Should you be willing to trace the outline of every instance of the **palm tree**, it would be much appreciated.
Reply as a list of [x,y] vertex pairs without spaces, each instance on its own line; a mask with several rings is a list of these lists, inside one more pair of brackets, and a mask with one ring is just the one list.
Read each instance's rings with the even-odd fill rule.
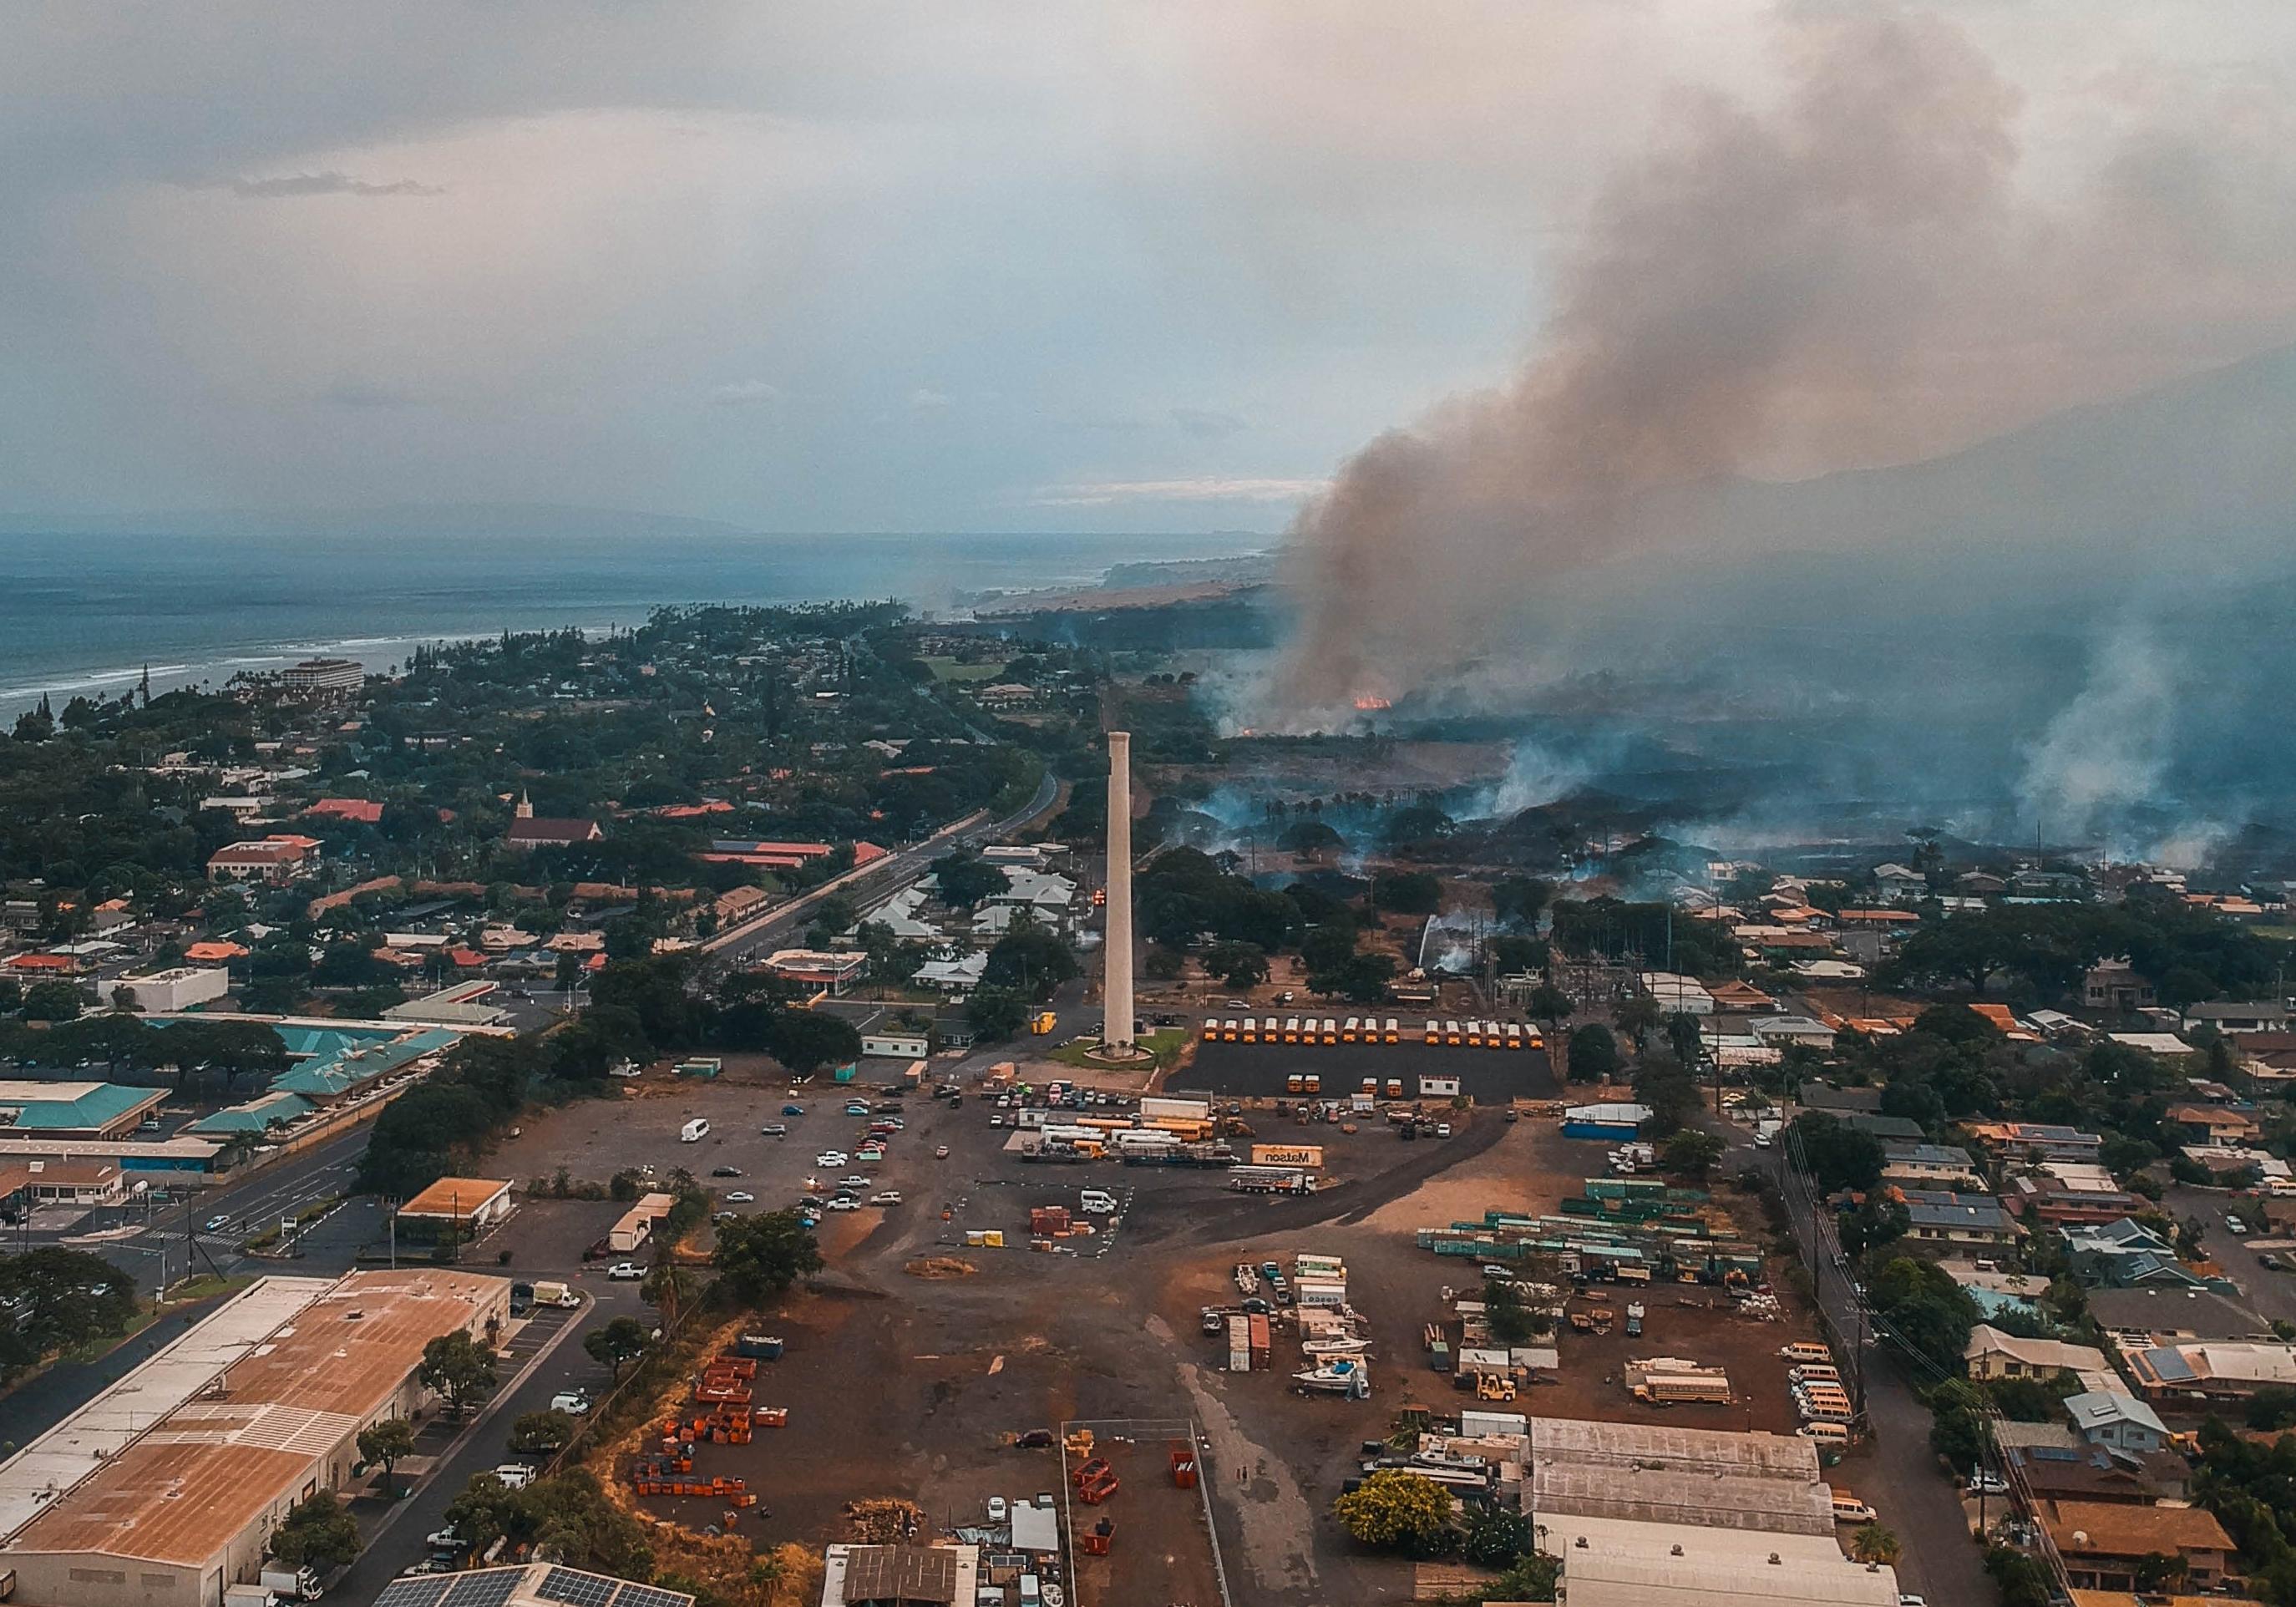
[[1866,1522],[1853,1534],[1850,1546],[1851,1555],[1856,1561],[1892,1566],[1902,1555],[1902,1545],[1893,1532],[1876,1522]]

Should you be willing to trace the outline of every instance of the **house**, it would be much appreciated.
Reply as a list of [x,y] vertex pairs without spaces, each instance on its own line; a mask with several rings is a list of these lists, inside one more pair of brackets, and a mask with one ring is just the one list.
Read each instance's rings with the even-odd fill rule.
[[987,953],[974,953],[956,959],[928,961],[917,970],[914,979],[918,985],[950,993],[965,993],[979,986],[982,979],[988,959]]
[[1964,1353],[1968,1377],[1982,1381],[2009,1378],[2050,1378],[2061,1373],[2112,1376],[2103,1354],[2095,1349],[2052,1340],[2030,1340],[2007,1334],[1981,1323],[1973,1328]]
[[2155,1399],[2195,1397],[2212,1398],[2243,1398],[2264,1390],[2296,1388],[2296,1345],[2282,1342],[2248,1341],[2197,1341],[2154,1347],[2125,1354],[2130,1376],[2141,1393]]
[[2095,1163],[2103,1147],[2103,1136],[2065,1126],[2021,1122],[1984,1122],[1963,1124],[1970,1136],[2011,1160],[2067,1160]]
[[2062,1234],[2071,1272],[2078,1280],[2091,1286],[2133,1287],[2140,1277],[2152,1282],[2173,1282],[2152,1276],[2159,1263],[2177,1267],[2174,1246],[2153,1231],[2128,1217],[2106,1224],[2069,1226]]
[[2006,879],[1987,872],[1971,871],[1956,877],[1955,885],[1963,896],[1980,898],[1998,898],[2008,892],[2010,884]]
[[2185,1585],[2207,1592],[2223,1580],[2234,1546],[2216,1516],[2198,1507],[2166,1507],[2094,1502],[2053,1501],[2042,1503],[2038,1512],[2075,1588],[2135,1589],[2145,1558],[2162,1555],[2183,1562]]
[[1885,1142],[1914,1143],[1923,1140],[1925,1136],[1920,1124],[1907,1118],[1857,1112],[1851,1112],[1841,1118],[1842,1125],[1868,1134]]
[[975,1546],[834,1545],[826,1547],[821,1607],[973,1607],[980,1596],[980,1550]]
[[278,886],[292,881],[316,857],[321,845],[316,840],[297,835],[275,835],[262,839],[243,840],[227,845],[210,856],[206,865],[210,881],[260,881]]
[[1894,862],[1875,867],[1873,873],[1877,897],[1883,902],[1892,904],[1912,904],[1925,898],[1929,892],[1927,878],[1920,872]]
[[2047,1291],[2048,1280],[2041,1275],[1979,1267],[1972,1260],[1947,1259],[1937,1264],[1974,1302],[1983,1321],[2005,1314],[2038,1320],[2043,1315],[2039,1299]]
[[1943,1191],[1902,1190],[1909,1223],[1904,1240],[1910,1247],[1952,1252],[1975,1253],[2013,1248],[2019,1239],[2016,1227],[1997,1201],[1987,1195],[1969,1195]]
[[2107,1035],[2112,1042],[2162,1058],[2177,1058],[2197,1053],[2193,1046],[2172,1033],[2160,1032],[2117,1032]]
[[2255,1338],[2266,1334],[2268,1325],[2261,1316],[2222,1294],[2204,1290],[2096,1288],[2087,1292],[2086,1309],[2100,1329],[2125,1346],[2133,1339],[2149,1344],[2190,1340]]
[[2169,1447],[2169,1432],[2151,1406],[2136,1398],[2120,1391],[2087,1391],[2067,1398],[2063,1404],[2075,1431],[2089,1443],[2141,1455],[2161,1451]]
[[2150,1209],[2151,1202],[2139,1196],[2113,1188],[2099,1191],[2070,1186],[2047,1178],[2020,1176],[2008,1180],[2005,1204],[2023,1219],[2056,1226],[2106,1224]]
[[1837,1087],[1815,1080],[1803,1080],[1797,1092],[1797,1102],[1805,1108],[1841,1115],[1854,1113],[1878,1113],[1882,1090],[1876,1087]]
[[2127,956],[2103,961],[2084,973],[2083,1003],[2090,1009],[2130,1013],[2156,1007],[2159,1002],[2152,982],[2136,971]]
[[301,812],[307,817],[320,817],[367,825],[380,824],[384,807],[380,800],[329,797],[316,800]]
[[2178,1453],[2168,1452],[2136,1455],[2078,1442],[2069,1445],[2010,1445],[1997,1439],[2005,1460],[2021,1482],[2021,1490],[2034,1502],[2069,1501],[2148,1505],[2162,1501],[2181,1503],[2188,1499],[2192,1468]]
[[2189,1141],[2214,1147],[2244,1147],[2254,1143],[2260,1134],[2260,1126],[2253,1116],[2228,1107],[2195,1103],[2182,1103],[2169,1106],[2163,1119],[2183,1129]]
[[1883,1180],[1902,1185],[1940,1184],[1953,1185],[1977,1182],[1980,1174],[1967,1152],[1958,1147],[1891,1140],[1884,1143]]
[[1653,971],[1640,973],[1639,981],[1644,993],[1650,996],[1665,1014],[1686,1013],[1697,1016],[1712,1015],[1716,1010],[1716,1000],[1708,989],[1693,978],[1675,973]]
[[529,797],[522,792],[504,841],[506,847],[521,852],[538,848],[571,846],[602,840],[604,834],[596,820],[575,817],[536,817]]
[[2284,1004],[2270,1002],[2227,1002],[2198,1003],[2186,1007],[2182,1015],[2186,1027],[2206,1023],[2229,1037],[2288,1032],[2292,1017]]

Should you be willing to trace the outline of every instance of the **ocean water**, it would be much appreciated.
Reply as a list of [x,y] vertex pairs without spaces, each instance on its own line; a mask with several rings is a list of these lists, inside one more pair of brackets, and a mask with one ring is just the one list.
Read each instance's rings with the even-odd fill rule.
[[945,608],[961,593],[1090,583],[1118,562],[1212,557],[1263,548],[1267,539],[1246,535],[1124,537],[1074,535],[766,536],[651,532],[644,535],[293,537],[275,535],[0,535],[0,710],[93,689],[115,693],[150,669],[155,689],[213,681],[325,652],[357,658],[377,670],[401,660],[416,643],[542,627],[635,626],[657,604],[783,603],[897,597],[924,608]]

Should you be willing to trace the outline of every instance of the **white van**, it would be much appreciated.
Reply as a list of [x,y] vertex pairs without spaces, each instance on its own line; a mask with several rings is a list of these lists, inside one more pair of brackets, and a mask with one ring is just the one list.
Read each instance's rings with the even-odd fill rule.
[[1875,1510],[1847,1490],[1836,1488],[1832,1491],[1831,1501],[1833,1514],[1836,1522],[1862,1524],[1876,1521],[1878,1515]]
[[1841,1381],[1839,1369],[1830,1364],[1813,1363],[1793,1367],[1790,1372],[1790,1378],[1795,1382],[1809,1384],[1823,1382],[1838,1384]]
[[1832,1362],[1833,1358],[1828,1345],[1816,1341],[1803,1341],[1791,1342],[1776,1352],[1781,1357],[1792,1362],[1826,1364]]
[[1841,1423],[1828,1421],[1812,1421],[1804,1423],[1796,1432],[1821,1446],[1847,1447],[1850,1441],[1848,1429]]
[[1079,1193],[1079,1208],[1083,1213],[1095,1215],[1107,1215],[1114,1213],[1118,1205],[1113,1196],[1103,1191],[1095,1189],[1085,1189]]
[[696,1118],[685,1124],[680,1132],[681,1142],[689,1144],[697,1143],[710,1131],[710,1124],[707,1119]]

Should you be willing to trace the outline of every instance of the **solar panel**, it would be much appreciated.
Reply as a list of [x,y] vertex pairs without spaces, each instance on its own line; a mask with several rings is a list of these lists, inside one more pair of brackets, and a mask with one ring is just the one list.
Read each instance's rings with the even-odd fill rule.
[[694,1597],[688,1594],[674,1592],[646,1586],[626,1585],[615,1599],[614,1607],[693,1607]]
[[620,1581],[611,1578],[565,1566],[553,1566],[547,1570],[535,1594],[543,1598],[570,1603],[573,1607],[604,1607]]
[[465,1575],[455,1582],[436,1607],[504,1607],[519,1586],[526,1570],[522,1566],[483,1570]]
[[416,1577],[393,1580],[375,1598],[374,1607],[437,1607],[453,1582],[450,1578],[440,1577]]

